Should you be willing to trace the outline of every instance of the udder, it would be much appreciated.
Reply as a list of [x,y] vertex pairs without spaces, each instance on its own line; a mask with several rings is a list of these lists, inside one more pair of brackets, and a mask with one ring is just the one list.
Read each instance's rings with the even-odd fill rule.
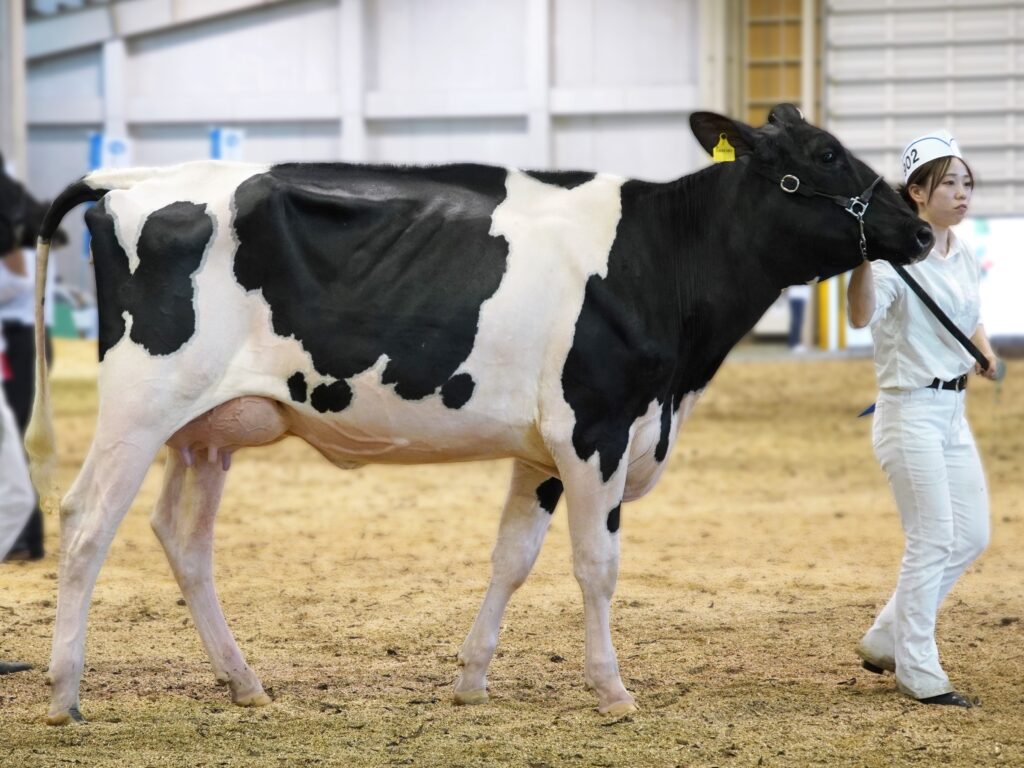
[[177,431],[166,443],[173,449],[178,450],[186,466],[193,466],[196,461],[205,459],[214,464],[219,460],[224,471],[230,467],[232,452],[238,448],[265,445],[282,439],[289,430],[283,407],[274,400],[253,396],[244,396],[225,402],[196,418]]

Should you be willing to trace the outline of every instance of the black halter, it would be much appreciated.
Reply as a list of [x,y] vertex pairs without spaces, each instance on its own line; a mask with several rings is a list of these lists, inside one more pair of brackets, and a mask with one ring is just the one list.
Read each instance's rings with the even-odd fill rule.
[[[787,174],[777,181],[781,190],[789,194],[798,194],[808,197],[820,196],[831,200],[857,219],[860,233],[860,251],[862,258],[867,258],[867,245],[864,230],[863,218],[867,211],[875,188],[881,181],[883,177],[879,176],[859,195],[850,197],[819,192],[802,184],[799,178],[791,174]],[[770,180],[775,181],[772,177],[766,175]]]

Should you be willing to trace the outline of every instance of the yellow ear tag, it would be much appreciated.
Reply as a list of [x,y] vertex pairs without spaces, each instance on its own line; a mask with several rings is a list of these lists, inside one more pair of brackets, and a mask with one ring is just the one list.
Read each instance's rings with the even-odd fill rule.
[[720,133],[719,142],[713,149],[712,157],[714,162],[731,162],[735,161],[735,150],[728,140],[725,133]]

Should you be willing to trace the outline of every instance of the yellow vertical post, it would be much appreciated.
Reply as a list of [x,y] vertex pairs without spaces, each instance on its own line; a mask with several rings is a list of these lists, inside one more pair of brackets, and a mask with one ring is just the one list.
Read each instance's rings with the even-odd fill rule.
[[837,278],[839,291],[837,324],[838,328],[838,349],[845,349],[847,345],[847,313],[846,288],[848,278],[846,272]]
[[829,324],[831,307],[830,306],[830,293],[828,287],[824,281],[817,284],[817,291],[818,347],[821,349],[828,349],[829,343]]

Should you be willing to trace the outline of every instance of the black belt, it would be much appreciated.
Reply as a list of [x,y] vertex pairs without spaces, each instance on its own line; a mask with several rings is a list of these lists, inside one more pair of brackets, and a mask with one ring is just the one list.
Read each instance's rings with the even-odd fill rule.
[[964,374],[959,377],[948,381],[942,381],[936,377],[926,388],[956,391],[961,391],[967,388],[968,374]]

